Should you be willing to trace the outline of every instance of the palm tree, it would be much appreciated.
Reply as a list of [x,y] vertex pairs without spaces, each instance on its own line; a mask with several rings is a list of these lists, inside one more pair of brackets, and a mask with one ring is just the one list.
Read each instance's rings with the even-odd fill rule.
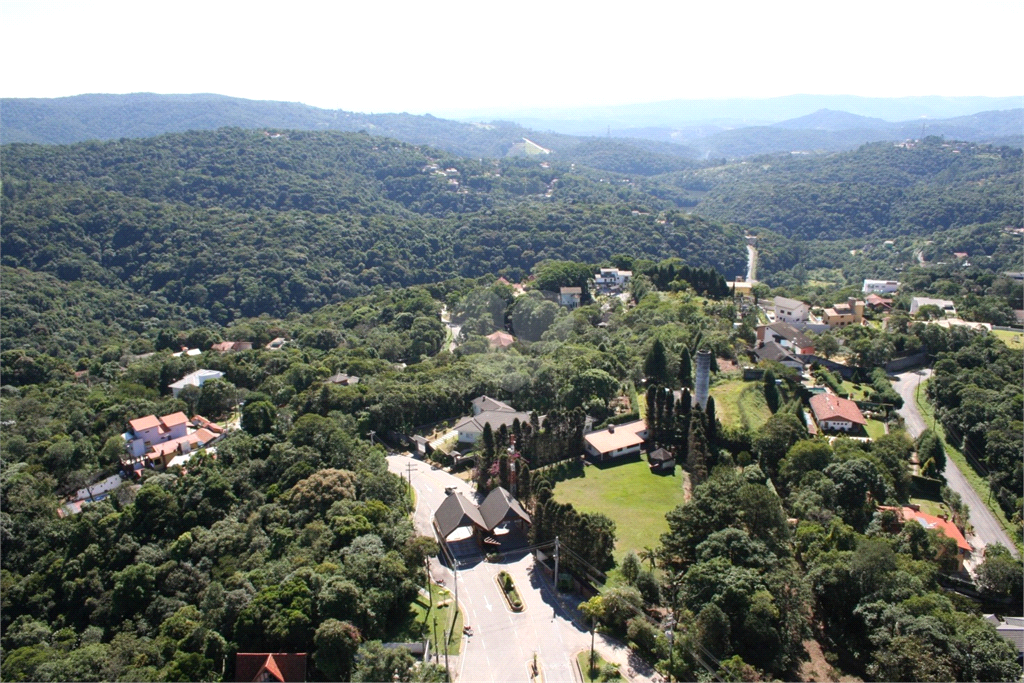
[[653,572],[656,567],[656,560],[658,556],[658,552],[649,547],[645,547],[637,553],[641,561],[649,561],[651,565],[651,571]]

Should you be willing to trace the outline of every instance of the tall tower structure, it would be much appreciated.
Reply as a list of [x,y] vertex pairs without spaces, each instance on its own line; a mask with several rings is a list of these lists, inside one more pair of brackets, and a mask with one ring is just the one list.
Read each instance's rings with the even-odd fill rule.
[[696,356],[695,396],[702,409],[706,409],[709,393],[709,387],[712,355],[710,350],[704,349],[699,351]]

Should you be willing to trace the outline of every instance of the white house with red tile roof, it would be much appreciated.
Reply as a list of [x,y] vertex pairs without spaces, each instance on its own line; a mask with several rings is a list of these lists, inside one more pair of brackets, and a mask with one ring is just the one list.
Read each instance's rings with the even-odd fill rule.
[[188,419],[183,412],[176,412],[159,418],[151,415],[129,421],[130,430],[123,435],[127,444],[129,451],[133,457],[140,457],[157,445],[186,436],[187,432]]
[[584,448],[587,454],[597,460],[602,461],[639,454],[642,446],[648,436],[648,429],[644,419],[632,422],[611,426],[607,429],[589,433],[584,436]]
[[879,510],[890,510],[895,511],[898,517],[905,523],[915,521],[927,529],[936,529],[955,541],[958,549],[957,555],[959,570],[964,570],[963,562],[970,558],[974,549],[966,539],[962,531],[947,517],[940,517],[921,512],[916,506],[893,507],[889,506],[879,506]]
[[223,428],[197,415],[191,423],[182,411],[159,418],[151,415],[129,421],[130,430],[123,434],[130,456],[127,466],[136,471],[145,466],[163,468],[176,456],[191,453],[206,446],[223,436]]
[[866,426],[866,420],[854,401],[848,400],[827,392],[813,395],[810,399],[809,404],[815,421],[822,430],[829,431],[851,431],[857,426]]

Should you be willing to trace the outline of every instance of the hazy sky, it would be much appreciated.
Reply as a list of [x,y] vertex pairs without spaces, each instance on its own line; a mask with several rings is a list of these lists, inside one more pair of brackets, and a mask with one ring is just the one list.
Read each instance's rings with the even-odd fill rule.
[[1024,1],[863,0],[668,2],[447,1],[443,2],[203,2],[140,0],[129,2],[1,2],[3,74],[0,95],[7,97],[50,97],[99,92],[216,93],[247,98],[298,101],[317,106],[367,112],[449,112],[457,110],[621,104],[686,98],[765,97],[799,93],[877,96],[936,95],[1019,95],[1021,90],[1019,39]]

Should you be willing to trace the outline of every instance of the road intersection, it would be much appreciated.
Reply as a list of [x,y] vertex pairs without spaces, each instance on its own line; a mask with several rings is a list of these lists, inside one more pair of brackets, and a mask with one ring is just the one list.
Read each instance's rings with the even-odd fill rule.
[[[431,576],[451,590],[457,590],[459,607],[463,610],[465,624],[472,627],[473,635],[464,637],[462,651],[452,673],[455,679],[468,682],[507,683],[529,680],[528,667],[536,656],[546,683],[581,683],[580,674],[575,659],[578,652],[590,649],[590,632],[576,620],[575,598],[555,595],[550,581],[529,553],[509,553],[498,563],[488,563],[472,541],[449,545],[458,564],[457,577],[451,569],[435,559],[430,562]],[[413,514],[416,531],[436,539],[432,523],[433,514],[446,497],[445,489],[450,487],[475,501],[477,497],[469,483],[408,456],[392,455],[388,457],[389,470],[409,480],[416,492],[416,508]],[[596,639],[596,650],[608,661],[616,663],[629,680],[641,683],[654,680],[655,673],[620,643],[600,635]],[[524,612],[515,613],[510,610],[501,593],[495,577],[503,570],[511,574],[525,606]]]

